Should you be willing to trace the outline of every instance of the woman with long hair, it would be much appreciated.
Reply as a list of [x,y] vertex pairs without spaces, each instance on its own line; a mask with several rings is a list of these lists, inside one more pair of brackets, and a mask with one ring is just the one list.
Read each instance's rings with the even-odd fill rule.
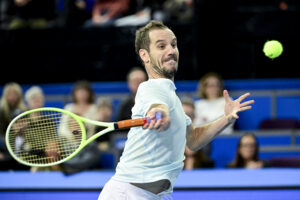
[[18,83],[12,82],[8,83],[4,86],[4,87],[2,96],[0,104],[0,143],[2,143],[2,145],[0,145],[0,170],[28,169],[28,167],[23,166],[19,164],[11,157],[6,148],[5,141],[5,136],[6,130],[8,126],[12,119],[18,115],[26,110],[26,107],[23,100],[23,94],[21,86]]
[[255,135],[252,133],[245,133],[240,139],[237,147],[235,159],[230,163],[226,166],[229,168],[260,168],[264,167],[264,162],[258,157],[259,147],[258,142]]

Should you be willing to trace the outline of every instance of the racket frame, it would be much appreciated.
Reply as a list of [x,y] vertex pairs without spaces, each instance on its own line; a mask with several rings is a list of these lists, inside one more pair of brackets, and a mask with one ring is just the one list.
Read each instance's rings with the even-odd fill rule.
[[[116,129],[116,123],[112,122],[102,122],[88,119],[77,115],[73,113],[63,109],[51,107],[42,107],[44,108],[40,108],[31,110],[24,112],[13,119],[10,123],[7,129],[6,134],[6,145],[9,152],[15,160],[25,165],[35,167],[46,167],[60,164],[72,158],[87,145],[94,140],[99,137],[107,133]],[[30,114],[36,112],[40,112],[43,111],[53,111],[58,112],[69,115],[70,116],[78,123],[82,132],[82,136],[80,145],[79,146],[74,152],[64,159],[46,164],[35,164],[26,162],[18,157],[19,156],[16,156],[12,148],[11,149],[9,138],[10,140],[10,132],[11,128],[16,121],[22,117]],[[86,138],[86,130],[83,123],[87,123],[103,127],[108,127],[96,133],[94,135],[87,139]]]

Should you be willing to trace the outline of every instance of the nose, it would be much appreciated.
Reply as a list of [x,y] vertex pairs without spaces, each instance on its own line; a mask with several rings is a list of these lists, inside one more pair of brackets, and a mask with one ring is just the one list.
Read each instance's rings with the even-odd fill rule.
[[178,50],[177,47],[175,47],[170,44],[171,45],[168,45],[167,51],[167,55],[175,55],[173,54],[177,55]]

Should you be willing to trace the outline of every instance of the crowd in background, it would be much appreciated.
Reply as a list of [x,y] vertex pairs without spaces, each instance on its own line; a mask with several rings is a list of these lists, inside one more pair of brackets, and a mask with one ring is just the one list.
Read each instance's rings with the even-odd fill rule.
[[0,0],[0,23],[2,28],[7,29],[31,28],[36,29],[54,27],[84,27],[86,28],[104,26],[125,26],[146,24],[151,19],[166,21],[175,21],[185,23],[191,21],[193,14],[193,8],[194,0],[165,0],[167,1],[155,0],[148,1],[142,0],[45,0],[41,1],[37,0]]
[[[5,85],[3,91],[0,108],[0,134],[1,138],[0,153],[0,170],[29,170],[29,168],[18,163],[11,157],[6,148],[5,143],[5,138],[6,130],[11,120],[19,114],[27,110],[44,107],[46,98],[42,89],[38,86],[33,86],[23,93],[21,86],[18,83],[12,82]],[[199,82],[198,91],[198,98],[194,99],[187,97],[181,98],[184,111],[193,121],[195,125],[199,125],[211,122],[224,114],[224,100],[222,93],[224,86],[223,81],[220,75],[214,72],[210,72],[202,77]],[[74,83],[70,96],[72,101],[64,105],[64,109],[76,114],[92,120],[107,122],[114,120],[113,117],[114,108],[111,100],[108,96],[101,96],[96,99],[96,95],[90,82],[85,80],[81,80]],[[82,150],[75,157],[64,163],[59,165],[43,168],[32,167],[30,171],[58,170],[67,173],[74,173],[84,170],[103,169],[100,159],[102,153],[114,149],[111,145],[111,138],[114,133],[112,132],[102,136],[88,145]],[[240,139],[236,151],[235,159],[226,166],[230,168],[261,168],[268,165],[263,161],[258,158],[258,144],[254,133],[246,133]],[[135,95],[138,89],[139,84],[147,80],[147,76],[144,70],[138,67],[134,67],[129,72],[127,78],[127,83],[129,91],[128,97],[121,102],[117,109],[116,121],[124,120],[131,118],[131,110],[134,105]],[[184,168],[187,170],[198,168],[214,168],[214,162],[211,158],[211,144],[207,145],[198,151],[192,151],[186,147],[185,154]],[[86,123],[87,136],[88,138],[102,129],[98,127]],[[67,126],[60,126],[58,132],[67,138],[69,130]],[[220,132],[226,135],[233,133],[233,125]],[[128,129],[122,132],[127,133]],[[62,118],[62,121],[67,119]]]

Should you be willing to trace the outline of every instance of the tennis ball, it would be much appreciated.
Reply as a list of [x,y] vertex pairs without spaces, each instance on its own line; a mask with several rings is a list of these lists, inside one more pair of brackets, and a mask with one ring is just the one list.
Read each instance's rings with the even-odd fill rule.
[[273,59],[281,55],[283,51],[283,47],[281,43],[279,41],[275,40],[273,40],[265,42],[263,49],[263,51],[265,55],[266,56],[272,59]]

